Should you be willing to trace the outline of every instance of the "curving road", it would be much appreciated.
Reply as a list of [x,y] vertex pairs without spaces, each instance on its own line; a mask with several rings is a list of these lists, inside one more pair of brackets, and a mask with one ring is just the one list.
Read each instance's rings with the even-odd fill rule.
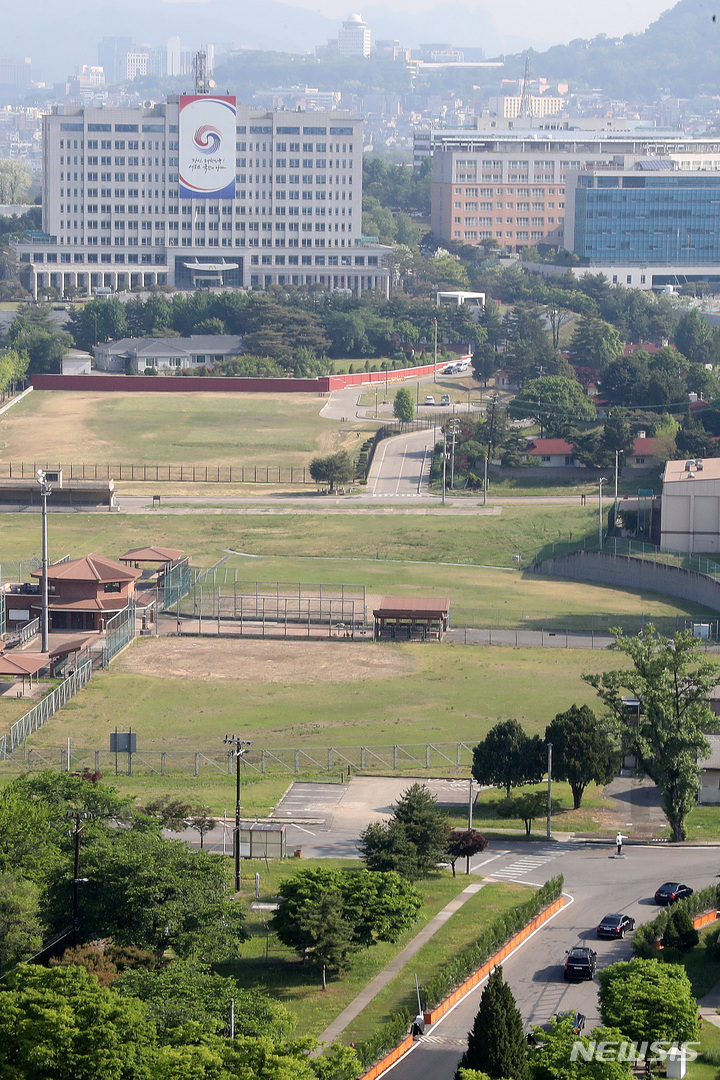
[[429,495],[428,487],[433,448],[435,443],[434,428],[396,436],[382,441],[376,450],[368,478],[367,493],[373,498],[420,497]]
[[[626,912],[640,922],[652,918],[657,911],[651,896],[661,881],[678,878],[698,889],[716,882],[720,852],[714,847],[625,846],[626,858],[616,859],[608,846],[571,842],[563,844],[512,845],[498,857],[484,854],[472,870],[498,880],[515,880],[539,884],[561,872],[565,877],[565,890],[571,902],[504,962],[504,974],[513,991],[526,1026],[545,1023],[558,1011],[577,1009],[588,1017],[588,1030],[598,1023],[597,982],[566,983],[562,967],[566,950],[576,944],[588,944],[597,950],[599,968],[631,956],[630,941],[597,941],[594,928],[605,913]],[[476,988],[445,1017],[426,1032],[392,1070],[393,1080],[452,1080],[476,1013],[483,987]]]

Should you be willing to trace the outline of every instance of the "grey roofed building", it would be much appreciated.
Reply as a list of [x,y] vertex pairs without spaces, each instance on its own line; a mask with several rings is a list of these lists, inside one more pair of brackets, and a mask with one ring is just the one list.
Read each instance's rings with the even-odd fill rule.
[[192,335],[184,338],[125,338],[117,341],[98,344],[93,350],[97,369],[108,372],[125,372],[129,363],[140,373],[147,367],[152,367],[159,371],[174,371],[204,366],[212,369],[217,362],[242,353],[242,337],[238,335]]

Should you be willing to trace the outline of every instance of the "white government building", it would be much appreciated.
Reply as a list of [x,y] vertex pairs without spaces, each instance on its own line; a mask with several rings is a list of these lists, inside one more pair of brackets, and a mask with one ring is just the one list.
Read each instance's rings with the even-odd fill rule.
[[234,97],[198,93],[173,97],[148,109],[55,107],[43,120],[43,228],[14,243],[21,281],[36,298],[48,285],[64,291],[71,286],[90,296],[96,288],[118,290],[167,284],[182,288],[229,286],[263,289],[272,284],[315,285],[357,293],[377,289],[388,295],[390,271],[383,264],[389,249],[361,236],[363,121],[344,113],[268,111],[237,105]]

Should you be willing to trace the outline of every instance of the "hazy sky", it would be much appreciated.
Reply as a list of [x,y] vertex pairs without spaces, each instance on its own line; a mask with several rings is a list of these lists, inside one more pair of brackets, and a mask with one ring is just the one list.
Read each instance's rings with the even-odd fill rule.
[[[641,31],[661,13],[674,5],[674,0],[565,0],[553,0],[549,3],[539,3],[534,0],[470,0],[458,0],[453,6],[467,9],[472,19],[472,12],[481,13],[490,20],[499,34],[520,34],[551,43],[566,42],[577,37],[590,37],[600,33],[615,36]],[[348,8],[347,0],[283,0],[293,6],[312,10],[340,21],[353,11],[366,12],[369,23],[379,0],[367,0],[364,7],[361,0],[356,0],[357,6]],[[442,5],[442,0],[383,0],[383,8],[404,12],[423,11]]]

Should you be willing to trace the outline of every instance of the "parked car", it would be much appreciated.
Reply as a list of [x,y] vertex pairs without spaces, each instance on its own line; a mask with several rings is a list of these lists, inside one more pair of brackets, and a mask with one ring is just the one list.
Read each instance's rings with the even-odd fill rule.
[[424,405],[429,406],[434,406],[436,403],[433,395],[426,396],[424,401]]
[[576,946],[568,951],[565,962],[564,971],[564,976],[567,981],[573,979],[580,980],[587,979],[592,980],[595,974],[597,962],[597,955],[595,951],[587,947],[581,946]]
[[598,938],[624,938],[625,934],[631,932],[635,929],[635,920],[627,915],[621,914],[610,914],[605,916],[597,926],[597,934]]
[[654,899],[656,904],[664,906],[693,895],[694,890],[690,887],[682,883],[676,882],[666,882],[658,888],[654,895]]
[[443,394],[440,400],[440,406],[449,406],[451,403],[450,396],[447,394]]

